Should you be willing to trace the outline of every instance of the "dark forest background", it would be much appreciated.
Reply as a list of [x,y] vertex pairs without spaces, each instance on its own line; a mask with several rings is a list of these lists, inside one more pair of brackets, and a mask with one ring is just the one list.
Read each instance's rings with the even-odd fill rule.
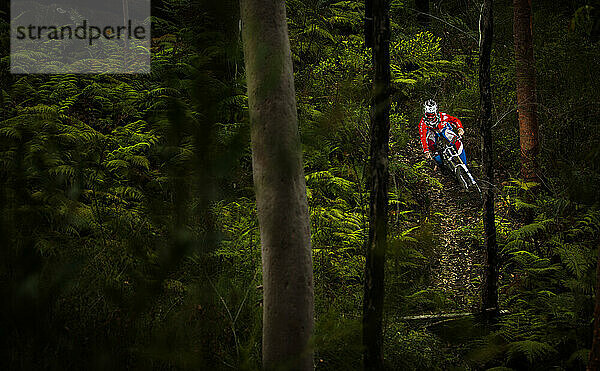
[[[259,369],[261,364],[261,252],[253,188],[245,76],[238,1],[153,0],[152,73],[148,75],[10,75],[8,4],[2,1],[0,30],[0,226],[0,363],[3,369],[26,370],[57,369]],[[597,0],[533,1],[533,29],[540,135],[539,184],[522,181],[516,104],[512,1],[495,1],[492,70],[496,206],[500,269],[500,308],[503,312],[494,325],[484,325],[474,317],[424,323],[407,317],[437,313],[473,311],[480,304],[479,292],[436,284],[444,236],[473,250],[483,249],[483,226],[479,209],[449,228],[446,216],[473,206],[474,199],[443,181],[418,150],[417,126],[423,101],[433,97],[443,111],[460,118],[465,126],[465,144],[472,173],[481,177],[478,72],[480,2],[471,0],[431,0],[429,24],[419,23],[413,0],[392,0],[391,56],[392,86],[389,237],[384,315],[384,352],[389,369],[448,370],[518,370],[585,370],[591,345],[599,229],[600,141],[600,4]],[[289,0],[287,7],[310,214],[315,282],[316,333],[313,339],[316,369],[347,370],[361,368],[361,317],[368,216],[367,172],[371,64],[363,33],[364,3],[360,1]],[[474,273],[464,285],[479,287],[481,277]],[[433,201],[442,194],[445,204]]]

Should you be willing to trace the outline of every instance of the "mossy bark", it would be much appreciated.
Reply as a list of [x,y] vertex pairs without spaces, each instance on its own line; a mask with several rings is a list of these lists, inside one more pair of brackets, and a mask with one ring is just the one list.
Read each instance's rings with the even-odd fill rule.
[[292,61],[286,19],[285,4],[284,0],[241,0],[241,9],[244,51],[247,80],[253,163],[253,173],[261,240],[264,296],[263,303],[263,368],[268,369],[305,370],[313,369],[313,354],[309,344],[314,325],[314,295],[309,216],[298,126]]

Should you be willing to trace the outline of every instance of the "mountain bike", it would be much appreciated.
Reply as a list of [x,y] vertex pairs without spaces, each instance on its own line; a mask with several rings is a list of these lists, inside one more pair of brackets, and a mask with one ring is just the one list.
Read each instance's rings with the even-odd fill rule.
[[456,135],[451,142],[440,134],[437,138],[437,152],[442,156],[442,164],[455,176],[462,187],[468,191],[474,191],[481,195],[482,193],[479,186],[467,167],[461,159],[456,148],[456,142],[462,139]]

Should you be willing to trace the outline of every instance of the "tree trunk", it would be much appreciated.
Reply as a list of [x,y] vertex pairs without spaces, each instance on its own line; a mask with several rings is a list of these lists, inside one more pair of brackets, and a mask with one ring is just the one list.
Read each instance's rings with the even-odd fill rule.
[[261,239],[263,279],[263,368],[268,369],[305,370],[313,369],[313,354],[308,342],[314,328],[314,295],[309,216],[298,127],[292,64],[284,0],[241,0],[241,10],[251,132],[253,164],[253,174]]
[[418,13],[417,14],[417,20],[420,25],[425,28],[429,28],[430,19],[429,15],[430,9],[430,4],[429,0],[415,0],[415,7]]
[[388,188],[389,174],[388,163],[390,122],[389,118],[390,102],[390,65],[389,44],[390,32],[389,9],[389,0],[372,0],[373,27],[372,32],[373,47],[372,56],[375,69],[371,118],[369,173],[370,204],[369,225],[369,237],[366,252],[366,262],[363,310],[363,324],[364,366],[365,370],[383,370],[383,346],[382,323],[384,295],[384,270],[387,241],[388,201]]
[[593,336],[592,346],[590,352],[588,365],[586,371],[600,371],[600,252],[598,258],[596,276],[595,301],[594,321]]
[[482,33],[479,54],[479,82],[481,106],[480,123],[482,138],[483,169],[485,177],[489,185],[484,195],[483,212],[484,235],[486,252],[486,263],[484,281],[484,289],[482,297],[482,311],[487,321],[492,321],[498,313],[498,269],[494,201],[494,191],[493,184],[494,178],[493,155],[492,124],[492,111],[491,74],[490,70],[493,35],[493,8],[492,0],[485,0],[481,20],[480,29]]
[[536,93],[535,66],[533,48],[532,21],[531,0],[514,0],[514,35],[516,70],[517,101],[520,135],[520,143],[522,167],[521,171],[524,181],[538,181],[536,156],[538,151],[538,126],[536,114]]

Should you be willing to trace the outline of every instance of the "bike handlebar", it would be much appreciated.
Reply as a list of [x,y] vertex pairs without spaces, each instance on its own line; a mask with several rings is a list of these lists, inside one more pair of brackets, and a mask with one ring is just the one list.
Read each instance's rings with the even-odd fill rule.
[[461,141],[462,143],[462,137],[457,134],[456,135],[454,138],[451,142],[453,144],[455,144],[457,140]]

